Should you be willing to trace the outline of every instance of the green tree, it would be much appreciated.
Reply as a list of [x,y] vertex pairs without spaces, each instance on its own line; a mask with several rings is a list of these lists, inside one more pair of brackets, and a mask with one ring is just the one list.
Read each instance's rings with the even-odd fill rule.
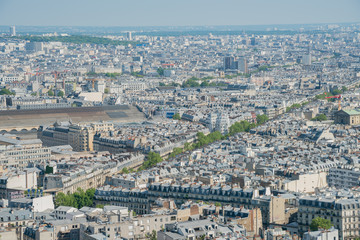
[[80,188],[78,188],[76,192],[72,194],[68,194],[66,195],[63,193],[58,193],[55,197],[55,205],[58,206],[69,206],[77,208],[81,208],[85,206],[89,206],[89,207],[93,206],[94,199],[95,193],[95,189],[93,188],[89,189],[85,192]]
[[311,121],[326,121],[327,120],[327,116],[324,114],[318,114],[317,116],[311,119]]
[[87,72],[86,75],[90,77],[95,77],[99,75],[95,72]]
[[4,87],[1,91],[0,89],[0,95],[16,95],[14,93],[9,90],[5,88]]
[[129,171],[126,167],[122,169],[122,173],[127,174],[129,173]]
[[64,92],[62,91],[58,91],[57,96],[59,97],[63,97],[64,96]]
[[301,108],[302,106],[303,105],[297,103],[292,105],[291,106],[286,108],[286,112],[288,112],[293,109]]
[[185,151],[189,151],[192,150],[192,147],[190,143],[188,142],[187,141],[184,145],[184,149]]
[[160,154],[153,152],[149,152],[149,153],[147,157],[146,161],[144,161],[141,167],[139,167],[138,171],[144,170],[150,168],[154,166],[158,163],[162,162],[163,160],[160,155]]
[[208,87],[209,86],[209,82],[208,81],[204,81],[199,85],[202,87]]
[[342,91],[337,88],[333,88],[335,89],[331,90],[331,94],[334,95],[338,95],[342,93]]
[[48,96],[54,96],[54,93],[51,89],[47,92]]
[[98,204],[94,207],[103,209],[104,207],[104,205],[102,204]]
[[305,102],[304,102],[300,105],[305,106],[310,103],[307,101]]
[[131,75],[137,78],[140,78],[145,77],[139,73],[141,72],[132,72]]
[[176,120],[181,120],[181,117],[179,113],[176,113],[173,115],[173,119]]
[[33,92],[32,94],[31,92],[31,96],[37,96],[37,92]]
[[183,153],[184,149],[183,151],[183,148],[174,148],[172,152],[169,156],[169,158],[171,158],[175,157],[180,154]]
[[343,91],[341,92],[345,92],[349,90],[348,89],[346,86],[343,86],[341,90]]
[[324,219],[320,217],[317,217],[313,219],[310,225],[311,232],[312,231],[316,231],[320,229],[325,229],[325,230],[329,229],[334,225],[332,225],[330,220],[328,219]]
[[121,75],[120,73],[105,73],[105,75],[106,77],[115,78]]
[[182,87],[186,88],[191,87],[199,87],[200,85],[198,81],[199,79],[195,77],[192,77],[190,78],[182,84]]
[[146,238],[149,240],[157,240],[157,233],[154,229],[151,233],[146,235]]
[[196,240],[205,240],[206,239],[206,235],[200,235],[202,236],[196,237]]
[[265,114],[261,115],[257,115],[256,117],[257,121],[257,124],[262,124],[269,120],[268,116]]
[[47,166],[46,167],[45,174],[52,174],[53,172],[53,167]]
[[164,69],[161,67],[160,66],[157,70],[157,73],[161,76],[165,75],[164,74]]

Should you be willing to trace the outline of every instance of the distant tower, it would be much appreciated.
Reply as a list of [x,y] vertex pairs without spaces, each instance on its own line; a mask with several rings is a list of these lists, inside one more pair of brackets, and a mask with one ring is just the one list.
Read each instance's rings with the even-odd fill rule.
[[127,32],[127,40],[132,41],[132,33],[131,32]]
[[311,54],[311,47],[309,43],[308,47],[307,52],[302,58],[302,61],[304,65],[311,65],[312,61],[311,63],[311,57],[312,59]]
[[246,58],[240,58],[238,61],[238,70],[239,70],[244,73],[248,73],[248,66]]
[[16,36],[16,31],[15,26],[10,26],[10,36]]
[[250,40],[250,44],[253,46],[257,45],[256,44],[256,38],[254,37],[253,36]]

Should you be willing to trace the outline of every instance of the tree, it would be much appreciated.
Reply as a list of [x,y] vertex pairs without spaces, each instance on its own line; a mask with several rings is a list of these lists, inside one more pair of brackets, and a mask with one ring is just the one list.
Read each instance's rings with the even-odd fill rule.
[[53,167],[47,166],[46,167],[45,174],[52,174],[53,172]]
[[328,219],[324,219],[320,217],[317,217],[313,219],[311,223],[310,228],[312,231],[316,231],[320,229],[325,229],[325,230],[329,229],[334,225],[332,225],[330,220]]
[[184,145],[184,151],[188,151],[192,150],[192,147],[190,143],[188,142],[187,141]]
[[96,77],[98,74],[95,72],[87,72],[86,75],[90,77]]
[[47,92],[48,96],[54,96],[54,93],[51,89]]
[[64,92],[62,91],[58,91],[57,96],[59,97],[63,97],[64,96]]
[[324,114],[318,114],[317,116],[311,119],[311,121],[326,121],[327,120],[327,116]]
[[256,116],[257,124],[262,124],[269,120],[268,116],[265,114],[261,115],[258,115]]
[[196,240],[205,240],[206,239],[206,235],[205,234],[198,237],[196,237]]
[[157,232],[154,230],[153,229],[152,233],[146,235],[147,239],[150,240],[157,240]]
[[202,87],[208,87],[209,86],[209,82],[208,81],[204,81],[199,85]]
[[58,193],[55,197],[55,205],[58,206],[69,206],[77,208],[81,208],[85,206],[89,206],[89,207],[93,206],[93,204],[95,193],[95,189],[93,188],[89,189],[85,192],[80,188],[78,188],[76,192],[72,194],[68,194],[66,195],[63,193]]
[[0,89],[0,95],[16,95],[14,93],[9,90],[5,88],[4,87],[1,91]]
[[108,94],[109,92],[109,88],[105,88],[104,91],[105,94]]
[[164,74],[164,69],[161,67],[160,66],[157,70],[157,73],[161,76],[165,75]]
[[337,88],[335,88],[330,92],[334,95],[338,95],[342,93],[342,91]]
[[122,169],[122,173],[127,174],[129,173],[129,171],[126,167]]
[[199,79],[195,77],[192,77],[190,78],[182,84],[182,87],[186,88],[191,87],[198,87],[201,85],[198,82]]
[[106,77],[115,78],[121,75],[120,73],[105,73],[105,75]]
[[343,86],[341,90],[343,91],[341,92],[345,92],[349,90],[348,89],[346,86]]
[[173,151],[169,156],[169,158],[171,158],[175,157],[180,154],[183,153],[184,149],[182,148],[174,148]]
[[142,166],[140,167],[139,167],[138,171],[141,171],[150,168],[154,166],[158,163],[162,162],[163,160],[160,155],[160,154],[153,152],[149,152],[148,157],[147,155],[147,160],[143,162]]
[[176,120],[181,120],[181,117],[179,113],[176,113],[173,115],[173,119]]

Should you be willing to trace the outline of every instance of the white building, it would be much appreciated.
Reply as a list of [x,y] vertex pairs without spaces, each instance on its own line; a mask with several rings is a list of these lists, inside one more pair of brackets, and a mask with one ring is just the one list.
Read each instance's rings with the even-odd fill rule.
[[11,26],[9,30],[10,34],[10,36],[16,36],[16,31],[15,26]]
[[338,240],[339,238],[339,234],[338,230],[332,227],[332,228],[328,230],[324,230],[309,232],[305,232],[303,236],[303,240]]
[[218,113],[215,125],[215,131],[218,131],[222,133],[223,134],[227,134],[229,130],[230,124],[229,118],[227,114],[219,113]]

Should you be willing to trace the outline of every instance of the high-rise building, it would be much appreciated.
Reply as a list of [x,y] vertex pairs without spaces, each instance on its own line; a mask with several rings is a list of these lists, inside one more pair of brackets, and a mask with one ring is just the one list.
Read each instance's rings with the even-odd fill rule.
[[226,56],[224,59],[224,70],[231,69],[233,69],[235,60],[235,58],[231,56]]
[[10,31],[9,29],[10,36],[16,36],[16,31],[15,26],[10,26]]
[[10,36],[16,36],[16,31],[15,26],[11,26],[10,29]]
[[215,125],[215,130],[221,132],[223,134],[227,134],[230,126],[229,118],[227,114],[222,113],[218,113]]
[[250,39],[250,43],[252,46],[256,45],[256,41],[255,37],[253,37]]
[[303,55],[302,59],[302,63],[305,65],[311,65],[311,55],[312,54],[308,53],[304,55]]
[[41,42],[28,42],[30,43],[26,43],[25,48],[26,50],[30,52],[34,52],[43,51],[43,43]]
[[127,32],[127,40],[132,41],[132,33],[131,32]]
[[248,66],[246,58],[240,58],[238,61],[238,70],[244,73],[248,73]]

